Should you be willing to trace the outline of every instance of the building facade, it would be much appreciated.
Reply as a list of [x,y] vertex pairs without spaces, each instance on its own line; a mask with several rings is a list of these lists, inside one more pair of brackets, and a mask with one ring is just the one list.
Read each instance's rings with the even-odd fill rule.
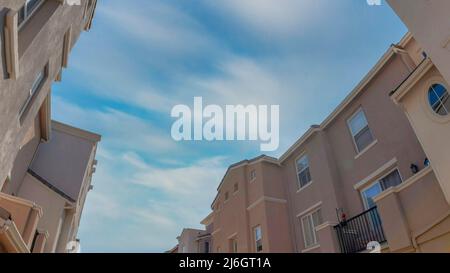
[[71,5],[63,0],[1,0],[0,5],[1,52],[0,57],[0,140],[0,252],[69,252],[66,246],[70,243],[75,250],[79,242],[76,238],[78,224],[95,165],[95,153],[100,136],[56,122],[51,122],[51,83],[62,79],[62,70],[68,66],[70,52],[82,31],[90,29],[96,6],[96,0],[83,0],[80,5]]
[[[450,173],[448,168],[450,157],[450,151],[446,142],[450,136],[450,102],[449,98],[450,66],[450,20],[447,14],[450,10],[450,2],[437,0],[423,1],[416,1],[413,6],[409,1],[399,0],[388,0],[389,4],[404,22],[423,48],[427,56],[391,94],[392,99],[406,114],[427,156],[427,163],[429,167],[421,175],[438,181],[431,186],[429,181],[411,181],[408,187],[391,190],[385,194],[377,197],[382,217],[386,218],[385,225],[391,227],[386,233],[390,237],[397,248],[405,247],[424,252],[450,252]],[[419,195],[421,199],[414,199]]]
[[449,89],[447,83],[417,41],[408,33],[399,43],[391,46],[367,75],[334,111],[319,125],[314,125],[278,159],[263,156],[230,166],[218,188],[218,193],[212,205],[212,212],[207,223],[212,226],[211,252],[292,252],[303,253],[336,252],[352,253],[368,251],[368,243],[377,242],[382,252],[450,252],[450,209],[445,190],[448,180],[440,179],[438,169],[448,172],[447,163],[450,152],[436,144],[449,136],[450,129],[434,116],[436,124],[423,125],[432,113],[430,105],[426,115],[417,109],[429,95],[403,95],[430,89],[433,85],[440,95],[437,111],[450,110],[448,95],[440,94]]

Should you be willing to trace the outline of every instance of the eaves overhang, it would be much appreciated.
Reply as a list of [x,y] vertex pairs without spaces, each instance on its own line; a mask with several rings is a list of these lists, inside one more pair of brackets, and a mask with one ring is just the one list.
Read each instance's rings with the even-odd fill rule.
[[392,91],[390,95],[393,100],[396,104],[399,104],[402,99],[417,83],[434,65],[431,60],[430,58],[426,58],[420,63],[396,89]]

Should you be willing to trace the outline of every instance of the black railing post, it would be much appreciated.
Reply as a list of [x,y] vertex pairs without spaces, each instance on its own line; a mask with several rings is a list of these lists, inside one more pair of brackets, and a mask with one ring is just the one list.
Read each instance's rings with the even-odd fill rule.
[[382,226],[380,217],[376,207],[374,207],[344,222],[342,222],[334,227],[339,241],[341,252],[346,253],[351,253],[360,252],[366,250],[367,244],[372,241],[378,241],[380,244],[386,242],[386,240]]

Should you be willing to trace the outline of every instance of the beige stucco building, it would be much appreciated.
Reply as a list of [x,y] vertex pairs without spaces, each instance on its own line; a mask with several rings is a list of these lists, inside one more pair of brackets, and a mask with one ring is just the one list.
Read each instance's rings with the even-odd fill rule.
[[[374,67],[336,109],[320,125],[314,125],[278,159],[264,156],[240,162],[229,167],[217,190],[217,195],[211,206],[213,212],[202,222],[211,232],[211,252],[289,252],[306,253],[329,252],[366,252],[368,244],[374,241],[378,242],[382,252],[450,252],[450,207],[446,197],[446,191],[449,186],[448,167],[450,151],[445,148],[444,139],[449,138],[448,115],[438,116],[429,105],[428,93],[432,84],[440,84],[439,90],[448,89],[447,83],[414,37],[409,33],[398,43],[390,46]],[[438,111],[450,110],[450,102],[447,97],[441,97]]]
[[91,187],[92,174],[95,170],[95,152],[101,136],[56,122],[51,122],[51,83],[62,79],[62,69],[68,66],[69,54],[81,32],[90,29],[96,5],[96,0],[83,0],[80,5],[70,5],[64,0],[1,0],[0,5],[0,28],[2,32],[0,62],[0,154],[0,252],[69,252],[77,249],[77,230],[86,195]]

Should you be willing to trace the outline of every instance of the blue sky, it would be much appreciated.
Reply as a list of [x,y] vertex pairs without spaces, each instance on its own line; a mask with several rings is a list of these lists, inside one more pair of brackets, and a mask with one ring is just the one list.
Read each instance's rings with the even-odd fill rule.
[[169,134],[174,120],[170,116],[171,107],[180,103],[192,105],[194,96],[202,96],[205,104],[247,104],[280,105],[280,148],[269,155],[279,156],[305,132],[311,124],[320,123],[356,85],[392,43],[398,42],[406,32],[406,28],[384,2],[382,6],[368,6],[365,0],[215,0],[173,0],[169,1],[149,0],[99,0],[93,28],[90,33],[84,33],[71,54],[69,68],[63,73],[63,81],[53,88],[53,118],[103,135],[97,156],[99,163],[93,182],[94,190],[88,196],[79,233],[83,252],[161,252],[175,245],[177,236],[183,227],[200,227],[199,223],[208,213],[219,182],[229,164],[259,155],[259,142],[174,142]]

